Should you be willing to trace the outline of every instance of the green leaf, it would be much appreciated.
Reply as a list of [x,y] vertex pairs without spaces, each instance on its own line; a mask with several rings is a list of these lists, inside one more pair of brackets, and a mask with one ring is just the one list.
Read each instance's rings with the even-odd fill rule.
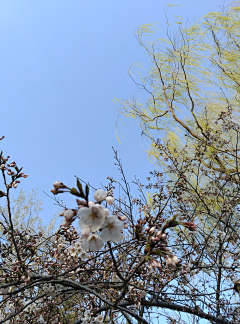
[[83,195],[83,190],[81,182],[80,183],[79,178],[77,178],[77,186],[81,195]]
[[89,187],[86,183],[85,191],[85,195],[87,200],[88,200],[89,191]]
[[70,193],[76,196],[81,197],[82,195],[78,192],[76,188],[71,188]]

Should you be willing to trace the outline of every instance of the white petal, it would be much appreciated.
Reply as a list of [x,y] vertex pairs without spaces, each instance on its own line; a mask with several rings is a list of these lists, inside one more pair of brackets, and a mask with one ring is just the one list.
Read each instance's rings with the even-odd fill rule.
[[79,221],[79,225],[81,228],[88,227],[92,225],[92,218],[88,216],[86,217],[82,217]]
[[108,241],[112,240],[112,236],[108,227],[106,227],[102,230],[101,234],[103,241],[107,242]]
[[102,238],[97,234],[91,234],[85,242],[84,247],[85,245],[85,249],[88,249],[94,252],[95,252],[100,249],[103,245]]
[[120,230],[124,229],[124,223],[121,221],[117,219],[116,220],[114,223],[115,227],[119,229]]
[[89,235],[91,231],[90,227],[88,226],[85,227],[84,226],[81,232],[82,239],[83,238],[87,238]]
[[107,199],[106,200],[107,204],[111,205],[115,204],[114,203],[115,198],[110,196],[109,196],[105,198]]
[[123,234],[119,231],[121,230],[116,229],[112,229],[112,241],[116,243],[117,242],[121,241],[123,238]]
[[65,218],[68,220],[72,219],[74,215],[74,212],[71,210],[65,210],[63,213]]
[[94,199],[99,202],[104,201],[102,200],[106,199],[107,196],[107,192],[103,191],[105,190],[100,189],[96,191],[94,195]]
[[105,208],[104,207],[105,218],[109,217],[110,212],[109,209]]
[[90,212],[91,214],[91,212],[90,208],[86,207],[81,207],[78,211],[78,216],[81,217],[82,217],[89,214]]

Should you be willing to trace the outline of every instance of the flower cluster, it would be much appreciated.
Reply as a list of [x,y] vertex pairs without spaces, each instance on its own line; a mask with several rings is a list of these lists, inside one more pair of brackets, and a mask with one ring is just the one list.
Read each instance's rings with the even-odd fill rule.
[[[42,288],[44,292],[47,296],[55,297],[56,295],[57,294],[62,291],[64,287],[62,285],[58,284],[53,284],[55,285],[49,284],[47,284],[42,287]],[[29,307],[31,306],[31,308],[33,304],[29,306]]]
[[83,318],[81,318],[82,323],[85,324],[99,324],[103,323],[104,317],[102,315],[98,315],[98,316],[93,318],[90,312],[88,311],[86,311]]
[[[109,216],[111,211],[100,204],[105,200],[108,205],[112,206],[114,203],[114,197],[108,196],[108,192],[100,189],[94,193],[94,198],[97,202],[76,200],[78,204],[78,211],[71,209],[66,209],[59,215],[65,217],[65,222],[61,225],[68,227],[76,218],[76,214],[79,218],[79,224],[82,229],[81,234],[83,240],[83,247],[87,250],[95,252],[101,249],[104,242],[112,241],[116,243],[123,239],[122,231],[126,225],[122,222],[127,218],[121,215],[118,217],[115,215]],[[75,244],[68,253],[73,257],[80,253],[81,253],[82,247],[78,246]],[[58,190],[60,188],[68,188],[62,183],[57,180],[54,184],[54,189]],[[64,256],[61,256],[61,262],[63,262]],[[83,257],[85,252],[80,255]],[[100,233],[95,233],[100,230]],[[62,244],[61,248],[65,246]]]
[[[114,197],[106,195],[109,194],[101,189],[95,191],[94,198],[98,202],[88,201],[88,208],[81,205],[78,211],[79,220],[79,224],[82,229],[81,235],[85,240],[84,244],[85,248],[95,252],[95,251],[100,250],[103,245],[103,242],[112,241],[116,243],[123,239],[123,235],[121,231],[124,229],[124,225],[122,221],[116,215],[110,216],[109,209],[103,207],[99,204],[105,199],[108,205],[113,205],[114,201]],[[95,232],[99,230],[101,231],[101,236]],[[91,231],[94,233],[90,235]]]
[[60,238],[57,242],[56,250],[58,261],[59,259],[60,264],[68,264],[66,263],[72,264],[76,263],[79,257],[82,261],[86,260],[87,256],[86,250],[84,247],[83,241],[81,238],[77,240],[72,241],[71,245],[68,244],[70,243],[62,238]]

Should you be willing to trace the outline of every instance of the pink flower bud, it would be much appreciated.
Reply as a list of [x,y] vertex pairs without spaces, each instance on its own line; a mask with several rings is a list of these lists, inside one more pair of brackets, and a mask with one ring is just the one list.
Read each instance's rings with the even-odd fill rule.
[[57,189],[66,188],[66,187],[62,182],[56,181],[55,181],[53,185],[55,189]]
[[51,191],[54,195],[58,194],[58,190],[56,189],[51,189]]
[[118,218],[119,220],[123,221],[127,220],[127,217],[123,215],[119,215]]
[[152,236],[151,239],[153,242],[159,242],[161,240],[159,238]]
[[166,234],[164,232],[161,236],[162,239],[166,239]]
[[178,262],[178,258],[175,254],[172,258],[172,260],[176,265]]
[[86,208],[87,204],[86,201],[82,200],[76,199],[76,201],[79,207],[80,206],[85,206]]
[[180,222],[180,224],[187,228],[191,231],[196,231],[197,229],[196,225],[192,222]]
[[153,259],[149,262],[148,267],[151,268],[160,268],[158,269],[162,268],[160,261],[158,261],[154,259]]
[[56,189],[51,189],[51,192],[55,195],[60,194],[58,193],[63,193],[64,191]]
[[126,223],[124,223],[124,228],[127,229],[128,229],[128,224]]
[[178,263],[178,259],[177,256],[167,256],[166,255],[165,260],[168,265],[174,269],[176,269],[176,264]]
[[157,237],[161,237],[162,236],[162,232],[160,231],[159,230],[156,234]]
[[151,227],[150,231],[149,229],[149,234],[154,234],[156,229],[155,227]]
[[146,231],[148,232],[150,228],[148,227],[146,227],[145,230]]

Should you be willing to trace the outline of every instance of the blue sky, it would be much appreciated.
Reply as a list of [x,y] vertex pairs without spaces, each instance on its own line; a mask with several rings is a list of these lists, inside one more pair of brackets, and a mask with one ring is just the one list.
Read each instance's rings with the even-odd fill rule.
[[[21,166],[30,177],[22,181],[21,187],[28,192],[32,189],[39,189],[39,198],[43,200],[43,218],[48,220],[54,208],[52,201],[44,195],[43,191],[49,192],[55,180],[60,180],[70,186],[75,185],[75,174],[98,188],[108,175],[119,178],[117,169],[114,165],[112,146],[117,149],[129,181],[136,175],[143,181],[152,167],[144,151],[147,147],[142,143],[139,129],[136,123],[125,119],[121,128],[124,138],[119,145],[115,133],[115,123],[118,115],[114,98],[124,98],[142,95],[126,73],[130,65],[136,62],[148,67],[148,57],[138,44],[133,34],[140,24],[159,22],[158,28],[166,30],[164,7],[167,3],[184,5],[170,10],[172,15],[177,14],[190,21],[218,8],[222,1],[216,0],[203,0],[161,1],[123,0],[119,1],[107,0],[76,1],[50,0],[33,1],[1,0],[0,5],[0,84],[1,130],[0,134],[6,137],[1,143],[1,149]],[[63,200],[75,203],[65,195]]]
[[[220,0],[147,0],[89,0],[50,0],[33,1],[29,0],[0,0],[0,99],[1,127],[0,136],[4,135],[5,139],[0,144],[4,154],[11,156],[29,177],[21,182],[21,187],[28,192],[33,188],[39,191],[39,199],[43,199],[43,220],[48,222],[55,208],[51,199],[44,195],[43,191],[50,192],[54,181],[59,180],[70,186],[75,186],[74,174],[91,183],[94,187],[99,188],[101,182],[106,183],[106,177],[110,176],[119,179],[118,171],[114,164],[112,146],[118,151],[127,177],[130,182],[136,174],[143,181],[153,167],[145,155],[146,143],[142,142],[139,129],[136,123],[125,119],[121,129],[124,137],[121,144],[117,141],[115,133],[115,124],[118,114],[114,98],[128,98],[134,94],[141,97],[142,93],[135,86],[126,72],[132,63],[141,63],[144,67],[149,65],[147,56],[134,37],[134,31],[142,24],[158,22],[158,29],[166,30],[164,7],[167,3],[183,6],[171,9],[170,16],[176,14],[192,21],[211,11],[216,10],[224,3]],[[69,209],[75,207],[74,198],[66,195],[62,197],[68,204]],[[18,193],[19,189],[15,189],[14,196]],[[133,189],[133,196],[138,193]]]

